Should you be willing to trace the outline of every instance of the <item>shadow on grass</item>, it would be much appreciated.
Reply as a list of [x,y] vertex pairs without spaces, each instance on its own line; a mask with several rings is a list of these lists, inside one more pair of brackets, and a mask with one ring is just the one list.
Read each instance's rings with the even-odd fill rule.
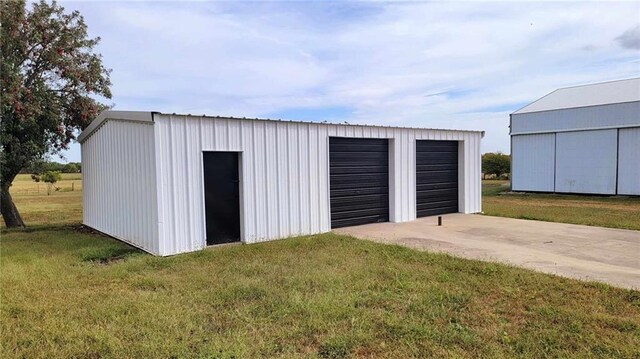
[[89,250],[81,254],[82,261],[89,262],[93,262],[103,264],[109,264],[114,262],[123,260],[130,256],[145,253],[140,250],[136,248],[127,245],[125,246],[112,246],[104,248],[97,248]]
[[80,249],[79,258],[85,262],[92,262],[102,264],[108,264],[123,260],[130,256],[144,254],[143,251],[119,240],[88,227],[79,223],[63,224],[33,225],[27,227],[11,228],[2,228],[0,234],[25,234],[30,233],[35,234],[41,232],[70,232],[83,234],[108,240],[100,245]]
[[25,227],[7,228],[3,226],[0,230],[0,234],[19,233],[30,233],[40,231],[80,231],[86,232],[85,228],[89,228],[79,223],[73,223],[69,224],[43,224],[29,225]]

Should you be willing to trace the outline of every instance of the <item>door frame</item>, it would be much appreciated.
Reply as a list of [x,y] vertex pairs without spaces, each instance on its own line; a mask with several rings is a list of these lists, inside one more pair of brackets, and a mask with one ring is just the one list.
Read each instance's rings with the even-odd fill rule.
[[245,237],[244,204],[244,184],[245,180],[243,166],[243,151],[237,150],[208,150],[206,149],[201,151],[200,158],[200,173],[199,177],[201,182],[201,203],[202,213],[201,218],[203,235],[201,239],[201,249],[211,246],[226,245],[224,244],[217,244],[207,245],[206,210],[204,173],[204,153],[236,153],[238,157],[238,174],[239,184],[238,188],[239,194],[238,198],[239,202],[240,243],[246,243]]

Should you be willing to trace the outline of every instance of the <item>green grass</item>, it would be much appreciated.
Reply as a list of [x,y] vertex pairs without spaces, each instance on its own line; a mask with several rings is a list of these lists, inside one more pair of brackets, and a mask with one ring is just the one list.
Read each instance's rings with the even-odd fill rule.
[[63,226],[29,233],[11,231],[2,236],[0,283],[2,287],[1,301],[2,357],[141,357],[325,357],[508,357],[583,356],[628,357],[640,355],[640,292],[584,283],[497,264],[466,260],[328,234],[250,245],[226,246],[168,258],[152,257],[105,237],[76,232]]
[[531,193],[508,193],[510,189],[508,181],[483,180],[483,212],[487,215],[525,219],[578,224],[615,228],[640,230],[640,197],[615,197],[603,196],[569,195]]
[[224,246],[167,258],[153,257],[112,239],[83,231],[79,225],[81,214],[81,192],[34,193],[32,181],[15,182],[14,198],[31,228],[0,232],[0,357],[51,358],[203,358],[302,357],[319,358],[374,357],[404,358],[415,357],[640,357],[640,292],[581,282],[503,265],[455,258],[331,234],[302,237],[259,244]]

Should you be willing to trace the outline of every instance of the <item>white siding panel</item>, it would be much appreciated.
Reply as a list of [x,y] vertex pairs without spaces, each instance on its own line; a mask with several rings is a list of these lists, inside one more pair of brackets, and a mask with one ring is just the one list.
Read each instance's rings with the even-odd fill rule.
[[515,134],[535,132],[549,132],[572,131],[591,129],[599,129],[623,127],[640,125],[640,102],[623,103],[579,108],[556,110],[512,115],[511,129],[511,133]]
[[550,134],[521,135],[512,137],[512,190],[517,191],[529,191],[554,192],[555,170],[555,134]]
[[565,132],[556,134],[556,192],[568,193],[615,194],[616,186],[617,140],[617,129],[610,130]]
[[625,195],[640,195],[640,127],[636,128],[620,129],[619,134],[618,182],[618,194]]
[[244,243],[252,243],[298,235],[326,232],[330,230],[328,140],[329,136],[344,137],[385,138],[392,139],[390,153],[393,171],[390,191],[391,219],[397,223],[416,219],[415,188],[415,139],[457,140],[461,142],[461,173],[462,185],[460,213],[472,213],[481,212],[480,149],[481,132],[430,130],[310,123],[246,120],[155,114],[155,148],[158,165],[158,194],[160,221],[161,254],[165,255],[197,250],[206,246],[203,192],[202,151],[235,151],[241,154],[241,236]]
[[159,254],[158,239],[155,163],[153,155],[154,147],[154,127],[149,123],[108,120],[81,143],[83,170],[83,224],[154,254]]

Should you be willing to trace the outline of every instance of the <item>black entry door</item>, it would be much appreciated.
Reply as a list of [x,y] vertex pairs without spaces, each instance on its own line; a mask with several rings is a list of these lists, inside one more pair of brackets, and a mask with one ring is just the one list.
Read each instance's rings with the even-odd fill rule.
[[206,224],[206,236],[207,245],[235,242],[240,240],[239,182],[239,171],[238,152],[203,152]]
[[458,141],[451,141],[416,140],[416,183],[417,205],[417,217],[421,217],[442,214],[458,212]]
[[334,228],[379,222],[385,222],[389,220],[388,150],[388,140],[384,139],[338,138],[331,137],[329,141],[330,163],[330,189],[331,227]]

